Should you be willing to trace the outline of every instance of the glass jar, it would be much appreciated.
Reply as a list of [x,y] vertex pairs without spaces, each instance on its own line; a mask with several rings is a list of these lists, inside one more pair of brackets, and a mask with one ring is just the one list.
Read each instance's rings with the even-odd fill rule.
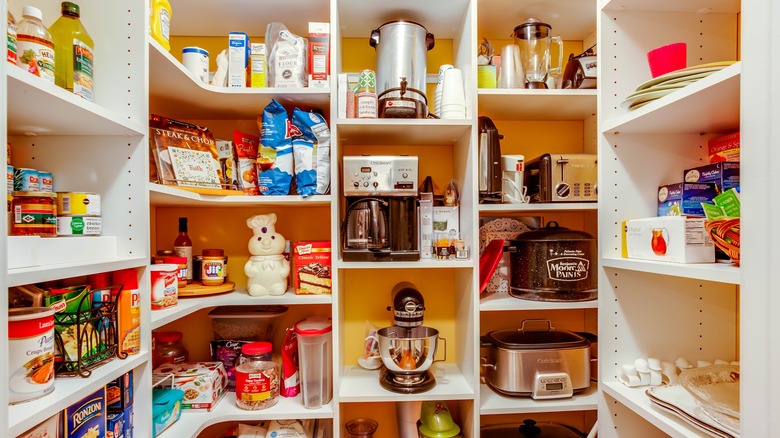
[[239,408],[247,410],[259,410],[272,407],[277,403],[279,394],[279,365],[270,359],[272,346],[269,342],[256,342],[243,345],[241,354],[236,365],[236,404]]
[[12,205],[13,211],[12,234],[17,236],[24,235],[51,236],[56,236],[56,223],[57,225],[55,194],[43,192],[30,192],[14,191]]
[[188,362],[188,352],[180,342],[182,338],[182,332],[170,331],[168,332],[160,332],[155,334],[155,347],[156,351],[153,362],[155,368],[160,365],[168,363],[179,363]]

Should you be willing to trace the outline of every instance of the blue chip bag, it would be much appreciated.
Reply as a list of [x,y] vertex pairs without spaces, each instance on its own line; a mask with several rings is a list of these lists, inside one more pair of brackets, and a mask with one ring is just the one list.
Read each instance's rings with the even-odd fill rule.
[[295,172],[297,193],[305,198],[317,194],[326,194],[330,186],[330,132],[326,121],[318,113],[302,111],[296,108],[293,113],[292,119],[293,147],[295,162]]
[[258,116],[258,123],[261,133],[260,145],[257,160],[258,187],[261,195],[289,195],[293,172],[293,149],[291,135],[291,125],[284,107],[274,100],[263,110],[262,120]]

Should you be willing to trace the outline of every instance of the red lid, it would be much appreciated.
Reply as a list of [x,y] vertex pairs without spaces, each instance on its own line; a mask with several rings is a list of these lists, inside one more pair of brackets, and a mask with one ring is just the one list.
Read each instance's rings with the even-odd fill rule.
[[330,318],[308,318],[299,322],[295,326],[295,331],[298,336],[318,336],[330,332],[332,329],[332,323]]
[[252,355],[260,355],[268,353],[272,351],[272,344],[268,342],[254,342],[252,343],[244,344],[241,349],[243,354]]
[[92,289],[102,289],[115,284],[111,282],[111,278],[110,273],[97,273],[99,274],[88,275],[88,282],[91,286]]
[[480,290],[480,294],[485,290],[499,263],[502,257],[503,253],[504,240],[500,239],[493,239],[487,246],[480,257],[479,264]]
[[157,341],[164,342],[173,342],[178,341],[182,339],[182,333],[177,331],[169,331],[165,332],[157,332],[156,337]]
[[138,290],[138,277],[135,269],[123,269],[125,270],[116,271],[112,273],[112,283],[115,285],[122,285],[124,290]]
[[202,252],[202,256],[205,257],[219,257],[224,256],[224,250],[220,249],[204,249]]
[[165,257],[164,259],[164,263],[167,264],[186,264],[187,262],[187,258],[185,257]]

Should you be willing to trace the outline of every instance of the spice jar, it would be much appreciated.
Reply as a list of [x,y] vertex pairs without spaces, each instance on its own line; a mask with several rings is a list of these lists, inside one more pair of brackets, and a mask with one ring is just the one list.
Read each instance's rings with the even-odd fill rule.
[[187,257],[167,257],[163,260],[165,264],[174,264],[178,267],[177,271],[177,275],[178,285],[179,289],[183,288],[187,286]]
[[182,333],[177,331],[171,331],[167,332],[161,332],[155,333],[155,346],[156,352],[152,362],[155,368],[160,365],[168,363],[181,363],[188,362],[188,352],[180,342],[182,338]]
[[56,236],[56,194],[45,192],[33,192],[15,191],[12,195],[13,218],[12,235],[18,235]]
[[202,254],[201,269],[200,275],[202,284],[206,286],[218,286],[223,284],[225,280],[225,262],[224,251],[221,249],[204,249]]
[[267,342],[256,342],[242,345],[242,355],[238,359],[236,370],[236,404],[239,408],[247,410],[258,410],[272,407],[277,403],[279,394],[279,365],[270,359],[272,345]]

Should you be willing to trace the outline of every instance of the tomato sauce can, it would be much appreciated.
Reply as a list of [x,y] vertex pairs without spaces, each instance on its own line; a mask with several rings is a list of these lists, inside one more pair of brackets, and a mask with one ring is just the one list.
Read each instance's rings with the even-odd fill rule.
[[37,170],[29,168],[14,168],[14,191],[31,192],[39,192],[39,176]]
[[57,192],[57,210],[60,215],[76,215],[101,216],[101,200],[100,195],[94,193],[74,192]]
[[54,310],[48,307],[9,308],[8,338],[9,376],[9,403],[14,404],[34,399],[45,395],[54,390]]
[[13,212],[12,235],[26,235],[55,236],[57,231],[57,221],[56,212],[55,195],[51,193],[39,192],[13,192],[12,208]]

